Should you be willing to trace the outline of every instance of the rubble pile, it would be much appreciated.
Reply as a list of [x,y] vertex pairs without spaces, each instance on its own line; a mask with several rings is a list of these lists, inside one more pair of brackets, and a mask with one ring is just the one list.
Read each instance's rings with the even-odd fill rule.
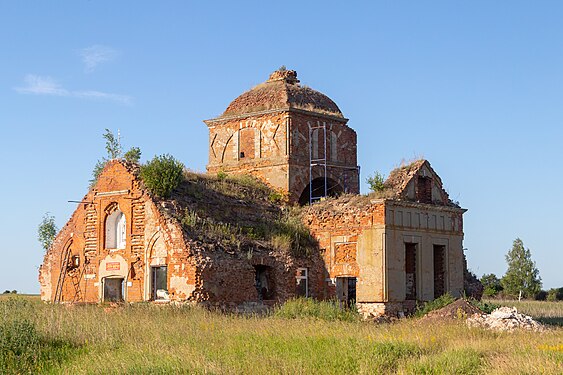
[[532,317],[518,313],[516,308],[504,307],[500,307],[491,312],[491,314],[487,314],[475,315],[467,319],[467,324],[471,327],[480,327],[493,330],[502,331],[512,331],[518,329],[522,329],[534,331],[543,331],[544,329],[543,325],[536,321]]

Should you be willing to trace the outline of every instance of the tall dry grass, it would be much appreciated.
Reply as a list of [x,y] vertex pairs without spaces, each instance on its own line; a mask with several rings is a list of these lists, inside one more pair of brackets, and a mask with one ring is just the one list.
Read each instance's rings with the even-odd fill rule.
[[62,355],[40,367],[40,373],[89,374],[197,373],[206,374],[270,374],[274,373],[357,374],[468,374],[563,373],[563,328],[555,328],[543,333],[526,332],[502,333],[467,328],[462,321],[443,322],[408,319],[392,324],[376,324],[356,321],[326,320],[323,314],[291,318],[272,315],[264,317],[224,315],[193,307],[179,307],[142,304],[112,308],[105,306],[72,306],[48,305],[35,301],[9,305],[0,298],[0,317],[3,323],[25,318],[32,323],[42,340],[64,342],[69,349]]

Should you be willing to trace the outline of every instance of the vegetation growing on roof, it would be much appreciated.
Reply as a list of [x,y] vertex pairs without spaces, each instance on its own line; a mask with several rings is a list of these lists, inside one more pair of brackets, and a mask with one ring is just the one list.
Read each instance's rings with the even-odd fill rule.
[[138,147],[132,147],[130,150],[125,153],[123,157],[127,161],[132,163],[139,164],[142,152],[141,154],[141,149]]
[[165,155],[155,156],[152,160],[141,166],[140,172],[140,176],[147,188],[155,195],[161,198],[168,198],[173,190],[177,188],[181,182],[183,178],[184,165],[180,161],[176,160],[173,156],[166,154]]
[[371,191],[376,192],[380,192],[384,190],[385,189],[384,182],[385,181],[384,176],[379,171],[375,171],[373,175],[368,176],[366,180],[369,186]]
[[259,179],[248,175],[229,176],[222,173],[217,176],[212,176],[188,172],[184,172],[184,179],[168,200],[173,203],[174,209],[169,211],[179,220],[190,237],[202,242],[213,243],[227,251],[245,251],[250,252],[254,249],[275,249],[296,256],[308,256],[316,246],[316,242],[301,220],[301,209],[286,206],[279,204],[281,194],[272,189]]
[[122,158],[127,161],[132,163],[139,164],[141,155],[141,151],[139,147],[133,147],[123,155],[122,152],[123,149],[120,140],[120,138],[115,136],[112,131],[106,128],[103,137],[105,140],[106,157],[103,157],[97,161],[92,172],[92,178],[89,182],[89,186],[90,188],[94,186],[98,180],[100,174],[108,162],[113,159],[120,159]]

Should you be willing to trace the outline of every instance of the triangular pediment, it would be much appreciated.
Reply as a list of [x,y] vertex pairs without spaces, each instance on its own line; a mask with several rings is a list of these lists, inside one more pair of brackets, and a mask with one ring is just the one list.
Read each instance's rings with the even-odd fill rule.
[[446,191],[443,189],[442,180],[426,159],[421,159],[399,167],[393,170],[384,184],[386,189],[390,189],[393,192],[393,196],[398,199],[422,203],[444,205],[451,205],[452,203]]

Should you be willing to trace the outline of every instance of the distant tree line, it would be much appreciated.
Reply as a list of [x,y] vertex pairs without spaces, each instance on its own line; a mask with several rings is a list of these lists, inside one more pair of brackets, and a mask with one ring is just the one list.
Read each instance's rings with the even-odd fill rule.
[[524,247],[523,241],[519,238],[514,240],[512,248],[508,252],[505,257],[508,266],[505,275],[499,278],[494,274],[484,274],[480,280],[483,285],[484,289],[483,295],[487,297],[496,297],[521,298],[554,301],[563,300],[563,288],[554,288],[547,290],[542,290],[542,285],[541,278],[535,263],[532,259],[530,249]]

